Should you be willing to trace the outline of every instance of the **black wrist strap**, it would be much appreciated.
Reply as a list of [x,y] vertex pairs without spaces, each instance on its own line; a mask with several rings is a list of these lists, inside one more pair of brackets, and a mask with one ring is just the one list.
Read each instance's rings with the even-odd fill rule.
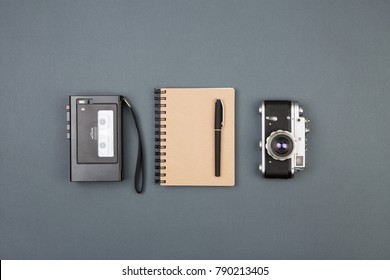
[[144,188],[144,171],[143,154],[143,150],[141,134],[136,115],[129,102],[122,96],[121,95],[121,100],[123,105],[128,108],[129,111],[134,121],[138,136],[138,151],[137,162],[134,177],[134,183],[135,189],[138,193],[142,193]]

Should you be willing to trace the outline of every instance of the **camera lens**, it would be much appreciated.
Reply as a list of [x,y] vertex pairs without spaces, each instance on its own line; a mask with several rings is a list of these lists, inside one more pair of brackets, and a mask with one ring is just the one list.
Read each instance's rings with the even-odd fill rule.
[[271,146],[273,150],[276,154],[283,155],[289,154],[291,152],[293,144],[291,139],[288,137],[282,135],[273,139]]
[[99,122],[101,125],[105,125],[106,124],[106,120],[104,119],[100,119]]
[[282,160],[280,161],[286,160],[290,158],[294,152],[295,148],[294,139],[293,135],[289,132],[287,131],[277,130],[279,131],[272,132],[266,141],[266,151],[267,149],[269,155],[275,159],[278,160]]
[[101,142],[99,145],[101,149],[104,149],[106,147],[106,143],[105,142]]

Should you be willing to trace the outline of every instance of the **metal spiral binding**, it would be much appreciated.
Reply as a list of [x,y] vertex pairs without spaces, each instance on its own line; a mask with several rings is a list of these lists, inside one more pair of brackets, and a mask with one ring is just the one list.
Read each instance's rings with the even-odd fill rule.
[[163,137],[166,135],[166,120],[165,114],[167,105],[164,102],[167,100],[165,95],[166,91],[159,89],[154,89],[155,111],[155,184],[162,183],[166,183],[166,180],[161,178],[166,176],[166,173],[161,171],[166,169],[165,162],[166,164],[166,151],[162,151],[166,149],[166,138]]

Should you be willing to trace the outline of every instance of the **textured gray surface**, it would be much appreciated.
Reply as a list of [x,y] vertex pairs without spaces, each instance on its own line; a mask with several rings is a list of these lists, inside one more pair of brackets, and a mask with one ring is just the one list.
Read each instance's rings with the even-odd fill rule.
[[[390,70],[390,1],[4,1],[0,1],[0,259],[157,259],[185,258],[212,259],[248,258],[285,259],[375,259],[390,258],[390,174],[389,170]],[[153,87],[208,87],[230,86],[236,88],[236,163],[237,185],[233,188],[164,188],[153,185]],[[137,195],[132,186],[132,173],[121,183],[69,183],[68,144],[65,138],[65,104],[69,94],[97,93],[126,94],[138,112],[146,144],[147,188],[145,194]],[[257,169],[261,157],[257,147],[260,136],[258,106],[264,98],[293,98],[304,106],[306,116],[312,120],[306,171],[290,181],[262,179]],[[127,149],[134,154],[125,162],[127,170],[134,168],[136,143]],[[126,139],[131,139],[132,129],[125,128]]]

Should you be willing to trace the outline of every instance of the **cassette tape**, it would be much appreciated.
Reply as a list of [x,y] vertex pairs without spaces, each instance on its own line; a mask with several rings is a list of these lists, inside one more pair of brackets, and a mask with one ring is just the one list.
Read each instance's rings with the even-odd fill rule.
[[122,181],[122,126],[121,121],[122,117],[121,102],[120,96],[70,96],[67,115],[68,127],[68,137],[70,140],[70,181]]

